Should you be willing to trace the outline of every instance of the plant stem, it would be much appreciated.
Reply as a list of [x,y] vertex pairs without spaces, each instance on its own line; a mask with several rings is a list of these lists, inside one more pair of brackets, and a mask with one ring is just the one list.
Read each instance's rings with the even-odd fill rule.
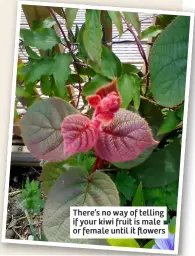
[[29,224],[31,232],[35,240],[38,241],[39,240],[36,235],[36,232],[32,224],[31,218],[30,217],[27,211],[28,210],[24,210],[25,214]]
[[133,36],[137,45],[139,51],[144,61],[146,70],[146,91],[144,96],[146,96],[149,88],[149,67],[146,55],[142,45],[140,41],[133,30],[132,26],[130,25],[124,16],[122,12],[121,15],[121,16],[124,21],[125,22],[127,26],[127,31],[128,29]]
[[96,171],[97,169],[102,168],[104,162],[100,157],[96,156],[96,160],[93,168],[93,172],[92,173]]

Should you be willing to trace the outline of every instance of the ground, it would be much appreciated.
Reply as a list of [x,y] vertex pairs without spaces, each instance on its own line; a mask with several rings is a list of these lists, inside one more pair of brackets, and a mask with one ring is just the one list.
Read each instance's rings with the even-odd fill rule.
[[[40,168],[30,166],[26,167],[18,166],[11,166],[10,175],[10,182],[8,198],[8,209],[7,213],[6,232],[6,238],[11,239],[29,240],[32,239],[32,236],[28,221],[24,211],[23,210],[20,205],[20,198],[22,186],[24,186],[27,176],[30,180],[34,179],[39,180]],[[42,214],[39,216],[35,214],[30,216],[33,221],[33,225],[36,231],[36,235],[38,235],[41,239],[42,221]]]

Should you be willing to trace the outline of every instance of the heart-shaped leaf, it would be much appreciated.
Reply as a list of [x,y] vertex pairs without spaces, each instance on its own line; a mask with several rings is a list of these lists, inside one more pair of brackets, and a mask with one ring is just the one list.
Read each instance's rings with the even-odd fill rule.
[[95,150],[98,155],[103,159],[110,162],[122,162],[136,159],[144,150],[150,146],[155,145],[159,143],[152,138],[151,131],[149,127],[147,122],[141,117],[137,114],[124,109],[120,109],[115,115],[114,121],[109,125],[105,127],[102,127],[102,131],[99,137],[95,146]]
[[64,152],[70,154],[74,154],[80,152],[86,152],[94,146],[97,140],[99,132],[98,127],[97,127],[95,122],[93,122],[87,117],[80,114],[75,114],[69,116],[64,119],[61,128],[62,134],[64,141]]
[[75,159],[71,159],[71,157],[65,161],[58,163],[49,162],[45,163],[42,169],[41,175],[40,178],[41,184],[41,188],[44,193],[44,195],[47,195],[49,191],[59,176],[64,172],[69,169],[72,163],[74,164],[76,163]]
[[153,95],[158,104],[169,107],[173,107],[181,103],[184,99],[186,79],[187,58],[188,54],[189,29],[190,21],[190,17],[184,16],[178,16],[166,27],[158,38],[155,42],[152,48],[150,56],[150,60],[151,88]]
[[[157,133],[159,129],[163,122],[163,116],[159,107],[144,99],[142,99],[141,102],[139,110],[139,114],[147,121],[152,130],[152,132],[154,139],[159,141],[161,140],[163,136],[157,136]],[[112,163],[119,168],[124,169],[130,169],[142,163],[151,155],[153,151],[157,146],[158,145],[153,145],[144,150],[144,152],[139,155],[136,159],[132,161],[128,161],[121,163]],[[135,111],[134,108],[132,111],[136,112]]]
[[54,242],[89,243],[94,243],[94,240],[81,239],[80,241],[76,239],[70,239],[70,207],[73,206],[119,206],[119,195],[116,187],[110,177],[102,172],[96,172],[89,176],[88,172],[82,169],[73,167],[61,175],[52,188],[49,193],[47,202],[44,209],[43,222],[43,226],[44,232],[48,240]]
[[27,111],[20,123],[21,127],[22,136],[25,144],[33,156],[46,161],[57,162],[65,159],[70,156],[63,153],[63,138],[61,134],[61,124],[64,118],[68,115],[72,114],[77,113],[76,109],[74,108],[68,103],[58,98],[52,97],[54,98],[48,98],[34,103]]

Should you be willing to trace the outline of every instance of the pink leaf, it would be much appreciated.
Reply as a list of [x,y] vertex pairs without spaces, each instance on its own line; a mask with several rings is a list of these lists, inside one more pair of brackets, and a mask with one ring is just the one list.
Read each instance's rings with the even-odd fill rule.
[[118,95],[119,95],[119,92],[117,86],[117,79],[114,80],[108,84],[100,88],[96,91],[96,95],[98,95],[102,98],[106,97],[109,93],[114,92]]
[[92,107],[96,108],[100,103],[101,99],[102,98],[98,95],[90,95],[92,96],[87,96],[86,99]]
[[127,161],[134,160],[148,147],[159,143],[153,139],[151,131],[146,121],[141,117],[137,114],[126,110],[120,109],[116,114],[115,112],[115,117],[111,124],[107,126],[102,126],[102,130],[95,146],[95,150],[98,156],[105,160],[109,162],[122,162]]
[[64,153],[69,152],[67,153],[74,154],[80,152],[85,152],[92,148],[95,144],[97,140],[99,133],[99,125],[100,123],[96,121],[96,122],[91,121],[89,118],[80,114],[74,114],[65,118],[62,123],[61,130],[64,141]]

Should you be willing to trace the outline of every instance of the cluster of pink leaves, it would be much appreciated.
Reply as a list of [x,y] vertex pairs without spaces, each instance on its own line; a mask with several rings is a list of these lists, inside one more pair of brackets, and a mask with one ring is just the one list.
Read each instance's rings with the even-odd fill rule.
[[94,108],[94,113],[92,119],[89,119],[88,117],[81,114],[73,114],[66,117],[63,121],[61,127],[61,131],[64,141],[64,153],[69,156],[79,152],[86,152],[92,148],[94,148],[98,156],[104,160],[111,162],[122,162],[136,159],[146,148],[158,143],[158,142],[153,139],[150,129],[146,121],[137,114],[120,108],[121,102],[121,98],[117,88],[117,80],[115,80],[99,89],[95,95],[91,95],[86,98],[90,105],[90,106]]

